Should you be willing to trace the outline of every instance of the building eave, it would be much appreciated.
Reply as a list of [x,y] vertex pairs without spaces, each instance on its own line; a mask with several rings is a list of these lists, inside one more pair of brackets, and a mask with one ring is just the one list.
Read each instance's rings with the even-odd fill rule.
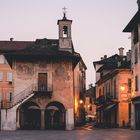
[[134,28],[140,21],[140,11],[138,11],[134,16],[123,30],[123,32],[131,32]]

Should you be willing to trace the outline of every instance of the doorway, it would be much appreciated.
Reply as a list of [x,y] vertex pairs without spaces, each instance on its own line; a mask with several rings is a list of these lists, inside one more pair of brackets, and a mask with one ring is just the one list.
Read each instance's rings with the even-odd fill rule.
[[135,117],[136,129],[140,130],[140,104],[136,104],[135,107]]

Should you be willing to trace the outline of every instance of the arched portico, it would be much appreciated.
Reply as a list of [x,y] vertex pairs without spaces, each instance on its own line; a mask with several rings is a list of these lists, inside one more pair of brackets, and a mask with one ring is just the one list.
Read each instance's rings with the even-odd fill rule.
[[17,113],[17,118],[20,118],[16,120],[18,121],[17,122],[18,126],[17,127],[21,129],[40,129],[41,125],[41,112],[40,108],[36,103],[32,102],[28,101],[30,102],[25,102],[23,105],[18,108]]
[[65,108],[63,104],[59,102],[55,101],[54,102],[50,102],[46,107],[45,112],[45,128],[48,129],[65,129],[65,115],[66,117],[65,112]]

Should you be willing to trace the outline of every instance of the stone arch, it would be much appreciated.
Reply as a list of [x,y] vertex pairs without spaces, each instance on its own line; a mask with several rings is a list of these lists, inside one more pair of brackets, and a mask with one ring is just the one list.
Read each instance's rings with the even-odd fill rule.
[[51,101],[53,102],[49,102],[46,107],[45,112],[45,128],[48,129],[65,129],[65,108],[63,104],[57,101]]
[[18,119],[17,120],[17,128],[24,129],[40,129],[41,125],[41,113],[40,106],[36,103],[32,101],[28,101],[19,106],[19,108],[17,110],[17,118],[20,118]]

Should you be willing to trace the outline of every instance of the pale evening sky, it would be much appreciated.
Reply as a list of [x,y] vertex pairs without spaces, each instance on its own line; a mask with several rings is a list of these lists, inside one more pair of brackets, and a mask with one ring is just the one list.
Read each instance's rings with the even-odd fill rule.
[[92,62],[98,60],[106,54],[110,56],[118,52],[119,47],[125,47],[125,52],[130,49],[130,39],[128,39],[130,35],[122,32],[123,29],[134,15],[138,9],[137,6],[136,0],[0,0],[0,40],[8,40],[12,37],[17,41],[23,40],[24,41],[33,41],[38,38],[58,39],[58,33],[57,20],[62,18],[62,9],[65,5],[67,8],[67,18],[73,20],[72,29],[72,38],[74,45],[76,51],[80,53],[84,61],[87,66],[87,85],[95,82],[95,73],[94,68]]

